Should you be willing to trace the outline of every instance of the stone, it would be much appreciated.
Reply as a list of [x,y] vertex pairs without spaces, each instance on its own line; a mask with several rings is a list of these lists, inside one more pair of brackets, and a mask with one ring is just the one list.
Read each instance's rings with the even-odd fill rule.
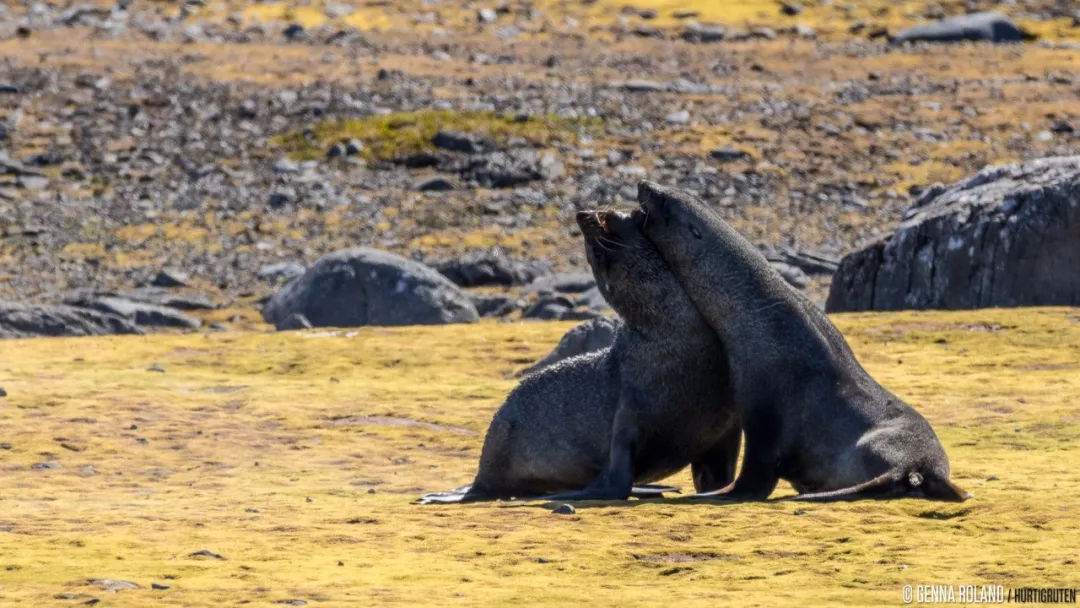
[[164,269],[159,271],[151,282],[153,286],[170,288],[177,287],[185,287],[187,284],[188,276],[186,273],[173,269]]
[[582,320],[589,319],[599,316],[598,313],[586,310],[577,310],[574,302],[565,296],[556,294],[542,294],[536,301],[523,312],[523,318],[546,320]]
[[268,264],[260,267],[256,274],[259,279],[273,283],[276,283],[283,280],[290,280],[303,274],[305,269],[302,265],[294,262],[279,262],[281,263]]
[[18,338],[40,336],[81,336],[123,334],[142,334],[142,330],[131,321],[121,316],[104,312],[71,306],[19,304],[0,300],[0,338]]
[[897,231],[871,240],[867,245],[844,257],[834,275],[826,305],[828,312],[870,310],[927,309],[966,309],[984,307],[1080,305],[1080,230],[1080,156],[1048,158],[987,168],[953,185],[928,188],[905,214]]
[[525,288],[525,292],[584,293],[595,287],[597,283],[592,273],[588,271],[574,271],[542,276],[532,282]]
[[140,326],[157,327],[174,327],[190,329],[201,327],[201,321],[172,308],[129,299],[113,295],[103,295],[101,296],[78,296],[67,299],[64,304],[91,309],[123,318]]
[[751,160],[751,155],[745,151],[730,147],[721,147],[709,151],[709,158],[715,160],[723,162],[729,162]]
[[456,284],[465,287],[471,287],[493,285],[507,286],[527,284],[542,276],[552,273],[550,264],[536,261],[507,258],[500,250],[467,254],[459,258],[434,263],[433,267]]
[[655,81],[640,79],[632,79],[621,84],[621,88],[630,92],[662,92],[666,90],[665,85]]
[[471,297],[473,303],[481,317],[499,317],[508,315],[525,307],[521,300],[516,300],[509,296],[500,294],[472,294]]
[[267,302],[262,312],[266,321],[279,327],[293,314],[301,314],[315,327],[331,326],[346,327],[373,325],[384,326],[470,322],[477,320],[479,316],[468,294],[429,266],[381,250],[359,247],[335,252],[319,259],[301,276],[288,283]]
[[967,41],[987,41],[995,43],[1016,42],[1033,39],[1034,36],[1024,31],[1005,15],[998,12],[981,12],[948,17],[935,22],[913,26],[898,33],[890,42],[896,44],[921,41],[944,43]]
[[576,513],[576,510],[574,506],[569,504],[562,504],[555,508],[552,512],[554,514],[560,514],[567,515]]
[[455,186],[453,182],[446,178],[441,176],[434,176],[418,180],[413,186],[414,190],[426,192],[438,192],[454,190]]
[[801,14],[804,10],[803,6],[797,3],[787,2],[781,2],[781,13],[788,16],[795,16]]
[[723,41],[728,34],[727,28],[722,25],[710,24],[708,25],[695,22],[689,22],[681,35],[684,41],[695,43],[710,43]]
[[684,125],[689,123],[690,119],[690,113],[686,110],[676,111],[665,116],[665,121],[670,124],[679,125]]
[[808,285],[810,280],[806,273],[796,266],[782,262],[770,262],[770,264],[781,276],[789,285],[799,290],[803,289]]
[[450,130],[441,130],[433,137],[432,142],[437,148],[470,154],[478,154],[493,151],[496,147],[495,142],[487,138],[473,134]]

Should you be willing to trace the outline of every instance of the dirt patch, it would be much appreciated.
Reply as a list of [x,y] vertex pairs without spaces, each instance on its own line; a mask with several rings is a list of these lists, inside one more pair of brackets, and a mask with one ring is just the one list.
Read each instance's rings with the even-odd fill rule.
[[441,432],[448,432],[461,435],[476,436],[477,432],[469,429],[414,420],[409,418],[389,416],[348,416],[350,417],[334,418],[327,422],[334,427],[348,426],[369,426],[412,427]]
[[630,555],[636,560],[645,562],[664,563],[682,563],[721,560],[733,561],[743,559],[743,556],[732,554],[723,554],[711,552],[688,552],[682,553],[632,554]]

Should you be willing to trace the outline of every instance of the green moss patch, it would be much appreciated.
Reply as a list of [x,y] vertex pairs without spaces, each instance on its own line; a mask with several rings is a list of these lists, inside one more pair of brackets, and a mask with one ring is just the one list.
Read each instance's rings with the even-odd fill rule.
[[565,118],[554,115],[529,116],[503,115],[488,111],[462,112],[447,110],[424,110],[412,112],[399,112],[356,119],[325,121],[279,136],[275,141],[297,160],[307,160],[325,157],[329,146],[352,138],[363,142],[364,148],[358,155],[367,160],[396,161],[420,152],[435,150],[431,140],[441,130],[455,130],[489,137],[501,146],[514,137],[522,138],[535,146],[547,146],[559,142],[577,141],[581,135],[598,133],[602,125],[601,120]]

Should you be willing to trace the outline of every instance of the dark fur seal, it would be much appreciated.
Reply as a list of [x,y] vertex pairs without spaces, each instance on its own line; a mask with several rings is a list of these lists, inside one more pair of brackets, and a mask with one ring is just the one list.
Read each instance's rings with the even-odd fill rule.
[[859,364],[841,334],[815,305],[787,285],[759,251],[701,202],[684,193],[649,182],[639,184],[638,199],[647,217],[642,228],[722,341],[728,354],[733,395],[747,443],[741,471],[734,483],[712,495],[733,500],[765,500],[781,478],[788,480],[805,500],[842,500],[912,496],[961,502],[971,495],[950,482],[949,460],[929,423],[915,410],[878,384]]
[[[582,212],[576,217],[584,235],[588,258],[601,292],[623,320],[611,347],[565,360],[526,377],[496,413],[487,432],[474,484],[451,492],[425,495],[419,502],[457,502],[546,496],[563,500],[624,499],[631,495],[633,483],[646,483],[665,478],[691,464],[696,490],[705,492],[725,487],[734,477],[741,436],[728,393],[727,358],[720,343],[652,245],[640,232],[640,211],[634,216],[609,212]],[[655,493],[657,488],[642,487],[633,494]]]

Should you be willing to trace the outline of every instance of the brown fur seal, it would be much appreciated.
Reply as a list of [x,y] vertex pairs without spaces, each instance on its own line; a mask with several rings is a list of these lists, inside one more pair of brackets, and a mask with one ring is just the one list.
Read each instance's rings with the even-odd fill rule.
[[[611,347],[565,360],[525,378],[496,413],[486,435],[474,484],[451,492],[425,495],[421,503],[540,497],[556,492],[559,500],[624,499],[631,495],[633,483],[647,483],[664,478],[691,464],[695,487],[700,493],[721,488],[733,480],[741,435],[728,395],[727,358],[719,341],[632,217],[612,212],[582,212],[576,217],[585,237],[587,255],[601,292],[623,320]],[[647,494],[657,489],[644,487],[633,494]]]
[[960,502],[971,495],[949,481],[950,468],[947,456],[929,423],[915,410],[875,382],[857,361],[841,334],[815,305],[785,284],[761,253],[700,201],[687,194],[649,182],[639,184],[638,200],[646,216],[643,230],[727,348],[733,395],[747,443],[742,466],[736,482],[712,495],[733,500],[765,500],[780,478],[788,480],[804,500],[841,500],[911,496]]

